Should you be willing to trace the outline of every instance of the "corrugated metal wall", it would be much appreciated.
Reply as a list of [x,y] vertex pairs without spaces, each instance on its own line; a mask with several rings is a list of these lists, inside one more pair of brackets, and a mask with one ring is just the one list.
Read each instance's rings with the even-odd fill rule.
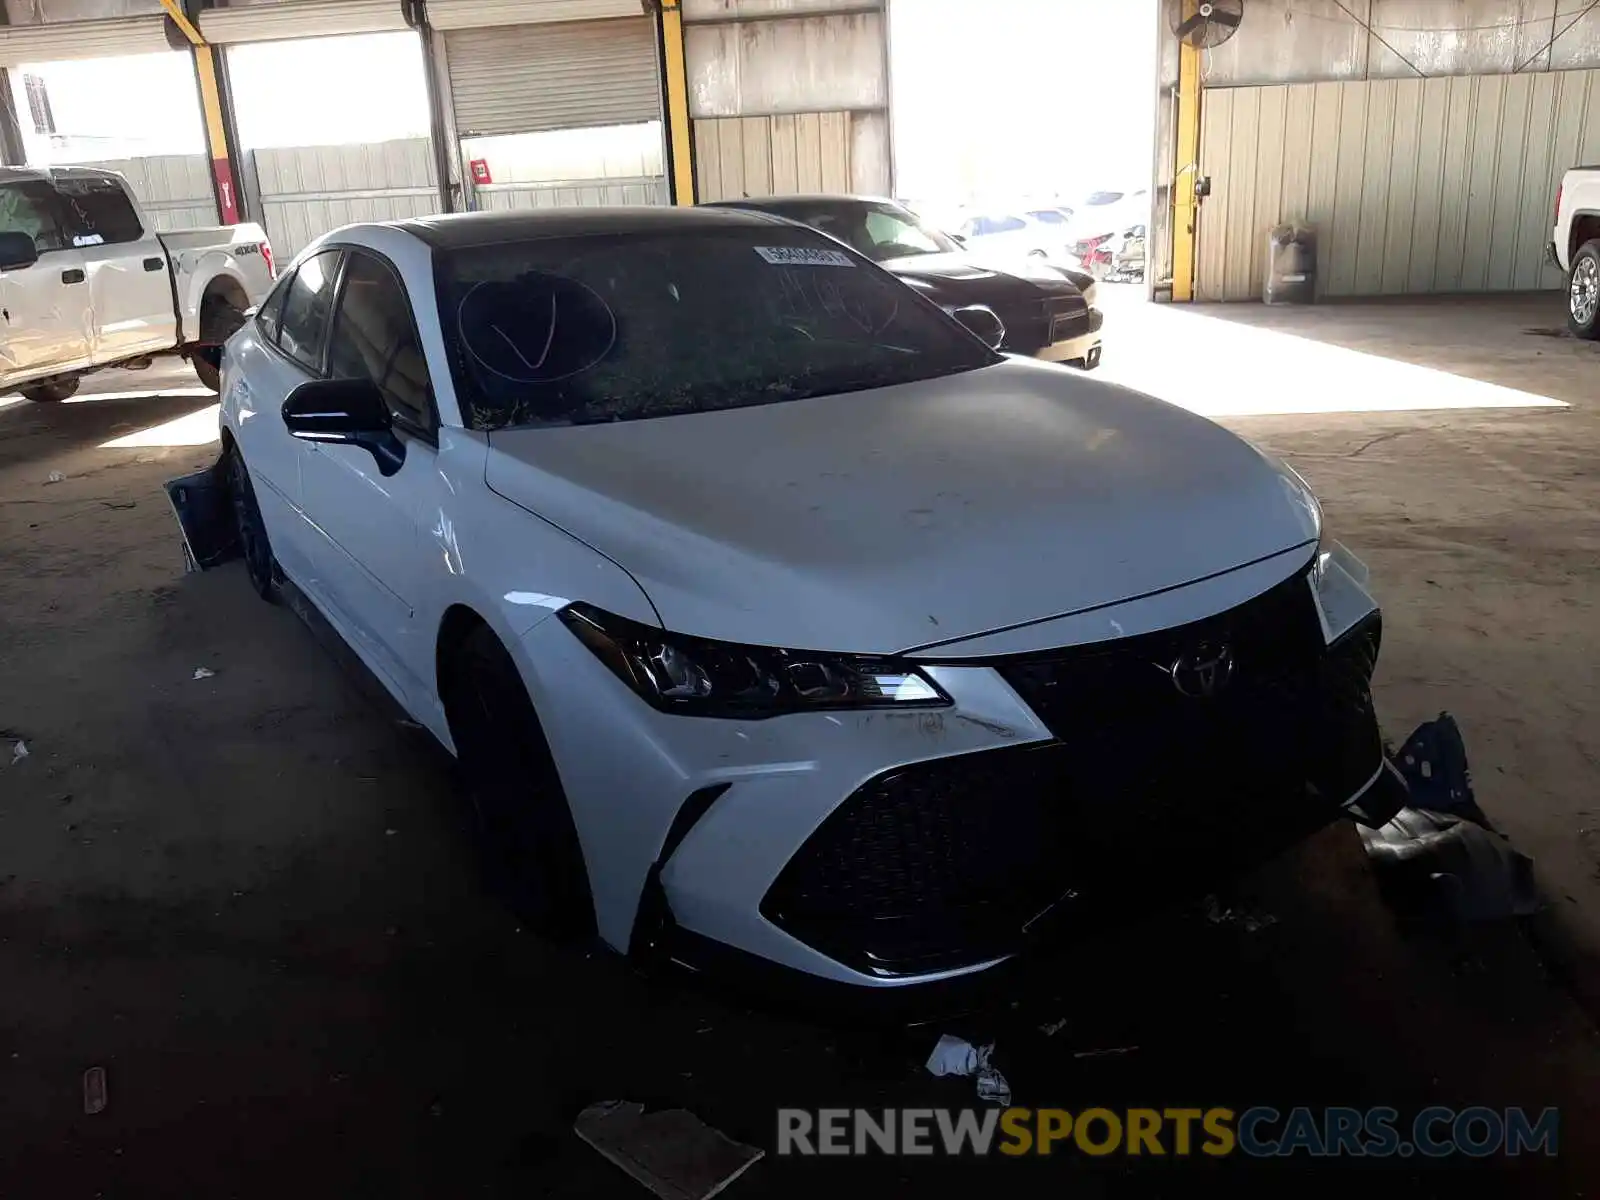
[[391,220],[430,214],[438,211],[439,201],[433,157],[426,137],[378,143],[260,149],[246,154],[246,184],[253,190],[251,211],[261,212],[278,261],[283,264],[320,233],[351,222]]
[[700,200],[818,191],[888,194],[892,184],[886,32],[881,0],[684,0],[685,56],[689,79],[689,103],[695,131],[697,193]]
[[694,124],[698,195],[702,201],[776,195],[851,192],[851,122],[858,114],[834,112],[776,116],[696,120]]
[[1560,286],[1559,274],[1543,261],[1552,226],[1555,187],[1569,165],[1600,160],[1600,70],[1207,89],[1202,104],[1201,174],[1212,179],[1212,193],[1201,209],[1196,296],[1203,300],[1259,299],[1266,269],[1266,232],[1290,218],[1306,221],[1318,230],[1319,293],[1330,296],[1505,291]]
[[88,162],[81,165],[115,171],[125,176],[155,229],[161,233],[216,225],[219,221],[207,157],[201,154],[152,156],[130,159]]

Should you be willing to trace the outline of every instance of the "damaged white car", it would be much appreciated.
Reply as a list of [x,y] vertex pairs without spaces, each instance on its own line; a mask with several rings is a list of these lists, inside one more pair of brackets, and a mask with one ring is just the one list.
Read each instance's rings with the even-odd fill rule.
[[460,757],[487,831],[546,930],[597,934],[620,952],[738,958],[862,988],[899,988],[980,972],[1099,912],[1122,913],[1171,884],[1267,855],[1343,815],[1386,820],[1390,784],[1369,690],[1381,625],[1359,563],[1324,535],[1318,504],[1295,473],[1212,422],[1056,366],[999,355],[943,311],[838,242],[775,217],[729,210],[598,210],[467,215],[348,227],[313,243],[225,352],[221,422],[238,539],[256,588],[269,595],[284,578],[303,591],[412,716]]

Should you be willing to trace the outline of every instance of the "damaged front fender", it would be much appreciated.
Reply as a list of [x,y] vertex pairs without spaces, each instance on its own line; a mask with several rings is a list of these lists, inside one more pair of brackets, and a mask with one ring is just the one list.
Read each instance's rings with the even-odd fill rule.
[[241,550],[232,508],[232,498],[228,478],[226,453],[216,463],[196,473],[170,480],[164,486],[182,534],[186,572],[209,570],[240,556]]

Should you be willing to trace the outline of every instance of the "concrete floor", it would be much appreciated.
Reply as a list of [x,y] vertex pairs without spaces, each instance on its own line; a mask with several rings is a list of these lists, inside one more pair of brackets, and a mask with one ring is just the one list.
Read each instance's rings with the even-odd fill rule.
[[[30,756],[0,770],[0,1196],[646,1195],[569,1132],[582,1105],[608,1097],[687,1107],[736,1138],[771,1148],[777,1105],[966,1105],[971,1084],[919,1071],[938,1029],[882,1036],[740,1003],[723,991],[635,975],[610,955],[557,952],[526,936],[482,888],[447,772],[287,610],[260,605],[236,568],[185,577],[160,482],[210,461],[205,435],[204,397],[140,394],[192,382],[182,370],[95,381],[120,395],[50,408],[0,400],[0,725]],[[1107,374],[1219,410],[1247,391],[1256,415],[1280,392],[1286,412],[1226,421],[1288,457],[1321,491],[1334,527],[1372,566],[1389,622],[1377,696],[1395,735],[1445,707],[1462,718],[1482,804],[1536,859],[1566,940],[1497,925],[1448,935],[1402,927],[1381,904],[1351,829],[1336,827],[1240,886],[1242,901],[1277,920],[1261,929],[1173,912],[1064,954],[1017,1003],[950,1028],[993,1037],[1021,1105],[1223,1104],[1560,1105],[1565,1136],[1559,1158],[1474,1164],[1473,1191],[1520,1196],[1584,1196],[1600,1176],[1600,1150],[1580,1134],[1600,1119],[1600,1039],[1549,956],[1582,983],[1584,935],[1600,927],[1600,832],[1590,833],[1600,727],[1595,712],[1598,399],[1600,349],[1524,331],[1557,323],[1556,301],[1544,298],[1269,311],[1255,308],[1179,312],[1119,304],[1107,332]],[[1197,1170],[1236,1192],[1459,1194],[1461,1164],[1102,1161],[1059,1156],[1017,1164],[763,1160],[727,1196],[806,1195],[837,1185],[969,1195],[1000,1178],[1021,1194],[1174,1195]],[[1570,408],[1315,413],[1281,363],[1317,352],[1274,331],[1450,371],[1571,404]],[[79,1079],[92,1064],[108,1070],[109,1108],[83,1116]],[[1163,380],[1147,369],[1174,346],[1193,369]],[[1321,375],[1370,371],[1371,363],[1319,361]],[[1134,1046],[1118,1058],[1076,1058],[1082,1051]]]

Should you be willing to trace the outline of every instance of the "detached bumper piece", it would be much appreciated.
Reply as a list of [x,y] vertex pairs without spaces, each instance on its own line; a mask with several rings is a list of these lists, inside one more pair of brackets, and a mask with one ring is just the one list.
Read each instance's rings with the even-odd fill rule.
[[[1234,610],[1176,630],[992,663],[1057,737],[1053,742],[951,757],[892,771],[869,781],[842,803],[797,852],[763,900],[762,913],[792,935],[847,966],[879,976],[904,976],[972,966],[1017,952],[1039,938],[1066,933],[1076,921],[1126,918],[1273,856],[1341,815],[1341,807],[1370,781],[1385,760],[1369,687],[1382,633],[1376,612],[1331,648],[1324,646],[1307,579],[1301,574]],[[1173,667],[1200,648],[1213,658],[1225,647],[1233,666],[1208,690]]]

